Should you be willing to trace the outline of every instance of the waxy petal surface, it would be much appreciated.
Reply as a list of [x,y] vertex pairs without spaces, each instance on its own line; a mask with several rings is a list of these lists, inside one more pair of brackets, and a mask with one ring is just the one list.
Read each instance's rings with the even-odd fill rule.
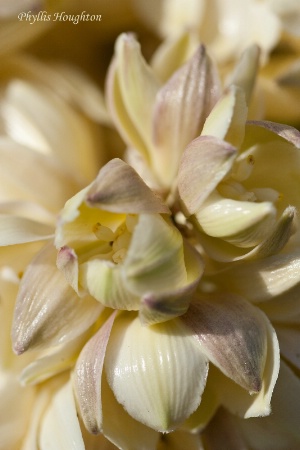
[[260,392],[267,351],[267,331],[263,314],[258,310],[240,297],[222,294],[216,294],[205,297],[199,297],[197,303],[193,303],[186,314],[181,318],[194,334],[203,352],[215,366],[219,368],[223,373],[245,389],[251,392]]
[[138,310],[140,306],[140,298],[129,291],[122,273],[122,269],[120,266],[104,260],[97,259],[93,259],[81,265],[80,270],[80,284],[86,291],[103,305],[110,308],[121,310]]
[[158,196],[154,194],[135,171],[134,169],[120,159],[113,159],[104,166],[100,171],[95,181],[91,186],[88,192],[86,200],[88,205],[109,211],[119,213],[169,213],[169,209]]
[[214,369],[209,372],[212,378],[221,403],[231,412],[247,419],[251,417],[269,416],[271,409],[271,400],[274,388],[278,377],[280,361],[280,356],[278,340],[275,331],[264,314],[257,308],[257,314],[265,323],[265,362],[261,376],[261,384],[259,392],[252,392],[252,394],[243,389],[229,378],[225,377],[221,372]]
[[161,181],[168,186],[172,181],[176,175],[180,158],[184,149],[188,143],[198,135],[201,130],[205,120],[216,102],[219,92],[219,86],[214,66],[207,55],[203,46],[200,46],[193,57],[173,75],[169,81],[161,88],[157,95],[153,113],[153,139],[154,147],[151,155],[153,163],[154,169],[158,174]]
[[73,394],[71,381],[64,386],[53,396],[52,401],[45,414],[41,424],[40,439],[39,445],[42,449],[57,450],[63,450],[67,449],[72,450],[85,450],[85,446],[83,441],[76,409],[75,400]]
[[[70,173],[69,168],[63,165],[59,162],[51,155],[44,155],[25,146],[1,136],[0,141],[0,156],[1,160],[0,173],[1,180],[0,193],[0,201],[17,200],[27,200],[34,201],[45,207],[48,211],[56,214],[66,200],[76,192],[81,187],[75,178]],[[49,186],[51,186],[51,195],[49,195]]]
[[137,295],[141,295],[147,292],[161,293],[170,291],[170,285],[173,289],[181,286],[186,283],[187,277],[186,269],[184,260],[183,241],[182,237],[178,230],[173,226],[171,222],[165,220],[158,214],[148,215],[144,214],[139,217],[138,225],[136,225],[124,264],[124,280],[131,291]]
[[189,214],[194,214],[199,210],[200,206],[223,178],[230,170],[236,154],[236,149],[229,144],[216,138],[209,136],[201,136],[189,144],[183,154],[179,170],[178,179],[178,186],[179,194]]
[[245,130],[245,125],[247,118],[247,114],[248,110],[246,104],[244,91],[236,86],[231,86],[228,90],[215,106],[206,120],[202,131],[200,135],[205,135],[214,136],[231,144],[236,147],[239,147],[243,141]]
[[116,313],[113,313],[99,330],[87,343],[83,349],[77,361],[73,377],[73,382],[76,398],[78,403],[82,418],[87,429],[90,433],[97,434],[102,431],[102,419],[103,421],[101,398],[101,381],[104,359],[107,345],[115,317]]
[[[184,258],[187,275],[186,283],[176,289],[171,288],[165,293],[154,293],[154,290],[145,294],[142,299],[140,307],[139,317],[142,324],[148,326],[157,323],[163,322],[184,314],[187,310],[189,306],[193,292],[195,291],[202,275],[204,268],[203,262],[199,254],[191,247],[186,243],[184,243]],[[168,285],[173,286],[171,282]]]
[[17,217],[4,214],[0,214],[0,246],[6,246],[10,245],[26,243],[50,239],[53,235],[54,230],[52,226],[42,223],[23,217]]
[[223,198],[216,194],[212,194],[206,201],[195,215],[198,223],[203,231],[203,232],[212,237],[224,239],[225,241],[243,248],[253,247],[257,245],[269,235],[270,231],[269,227],[274,225],[276,210],[271,202],[264,202],[258,203],[234,200]]
[[102,306],[90,297],[80,299],[66,281],[63,275],[56,267],[56,250],[51,244],[42,249],[28,267],[22,280],[16,303],[12,332],[13,345],[16,353],[20,354],[32,347],[62,343],[73,339],[89,328],[95,321],[102,310]]
[[105,361],[105,369],[108,381],[118,401],[133,418],[158,431],[164,431],[171,430],[182,422],[197,408],[200,403],[206,380],[208,367],[206,358],[184,325],[177,319],[149,327],[142,327],[138,318],[129,313],[123,313],[115,324],[107,349]]
[[136,420],[128,414],[120,403],[118,403],[112,391],[109,386],[105,376],[102,376],[102,405],[103,413],[102,432],[110,441],[123,450],[156,450],[159,437],[159,433],[148,427]]

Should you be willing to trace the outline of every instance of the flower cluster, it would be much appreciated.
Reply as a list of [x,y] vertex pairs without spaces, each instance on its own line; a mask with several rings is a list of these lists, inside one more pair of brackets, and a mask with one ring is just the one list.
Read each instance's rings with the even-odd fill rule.
[[[224,2],[216,1],[214,8],[206,1],[184,3],[164,1],[152,4],[160,20],[155,29],[164,39],[147,63],[135,34],[121,32],[115,41],[114,52],[106,71],[104,93],[83,70],[64,62],[43,62],[33,54],[44,32],[50,43],[62,37],[67,23],[39,28],[29,36],[35,42],[21,55],[22,35],[29,37],[25,22],[17,25],[11,17],[15,11],[7,2],[4,30],[18,30],[10,51],[3,52],[0,74],[0,160],[0,292],[1,300],[0,387],[1,399],[0,412],[1,450],[90,450],[94,449],[149,450],[242,450],[297,450],[300,446],[300,363],[298,346],[300,335],[300,236],[297,212],[300,208],[300,132],[290,124],[300,124],[299,105],[280,124],[273,121],[274,116],[285,115],[284,110],[268,115],[265,71],[270,67],[288,37],[296,48],[299,13],[296,0],[283,9],[282,1],[231,1],[224,10]],[[104,46],[104,34],[92,32],[87,24],[78,24],[91,48],[102,39],[103,55],[124,25],[114,24]],[[294,69],[275,82],[285,101],[293,88],[299,96],[299,73],[294,50]],[[143,16],[152,24],[147,1],[129,0],[123,3],[136,12],[129,18],[143,29]],[[252,23],[250,29],[241,28],[241,18],[248,13]],[[158,39],[144,30],[141,35],[148,46]],[[59,6],[72,14],[79,11],[66,0]],[[91,13],[103,13],[100,1],[91,6]],[[262,29],[256,20],[263,13],[268,26]],[[92,65],[94,76],[96,63],[92,54],[85,69]],[[211,30],[205,20],[209,15]]]

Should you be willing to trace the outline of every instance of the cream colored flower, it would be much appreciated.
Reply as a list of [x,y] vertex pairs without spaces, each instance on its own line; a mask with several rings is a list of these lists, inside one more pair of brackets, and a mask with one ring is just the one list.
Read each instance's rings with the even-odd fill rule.
[[[287,206],[284,196],[282,208],[274,206],[285,177],[271,188],[257,185],[253,199],[248,180],[260,181],[270,152],[275,148],[282,165],[291,169],[292,165],[286,162],[286,151],[297,161],[298,133],[293,129],[264,122],[246,124],[247,108],[255,76],[257,53],[255,46],[246,53],[221,100],[218,76],[203,47],[162,87],[140,54],[138,45],[132,36],[122,35],[117,42],[115,59],[110,67],[107,94],[113,118],[130,148],[130,160],[139,170],[140,176],[129,164],[115,158],[104,166],[92,182],[82,189],[82,180],[73,180],[78,194],[71,193],[57,220],[54,247],[53,238],[53,215],[62,197],[60,191],[50,212],[42,201],[53,198],[42,189],[42,200],[35,201],[38,193],[25,175],[24,184],[30,188],[26,202],[33,196],[33,203],[4,204],[10,213],[2,217],[1,244],[12,250],[2,254],[11,258],[18,245],[30,246],[16,301],[12,334],[14,349],[19,355],[35,348],[39,353],[22,369],[21,383],[45,386],[45,394],[37,403],[28,442],[38,442],[42,450],[50,448],[90,448],[102,444],[109,448],[158,450],[187,445],[198,450],[210,445],[210,421],[218,420],[221,407],[243,419],[256,420],[271,413],[272,396],[279,372],[280,352],[274,324],[284,348],[289,348],[291,319],[280,325],[275,317],[278,297],[287,295],[297,282],[297,253],[294,266],[289,239],[294,229],[295,209]],[[259,277],[269,270],[277,272],[272,264],[278,264],[278,271],[265,290],[257,288],[258,306],[247,290],[248,283],[229,282],[239,270],[242,278],[253,272]],[[42,165],[56,149],[47,133],[48,127],[33,126],[39,147],[26,153]],[[60,98],[53,100],[49,91],[52,85],[50,76],[47,88],[32,96],[38,105],[44,93],[52,101],[64,105]],[[32,146],[36,140],[16,128],[15,141]],[[299,442],[299,432],[295,429],[284,443]],[[7,125],[10,111],[20,111],[8,102],[4,117]],[[96,167],[91,156],[86,169],[86,179]],[[57,176],[57,165],[51,172],[46,161],[44,173]],[[23,209],[28,214],[35,211],[33,220],[24,215],[14,216]],[[286,283],[281,274],[288,267],[291,275]],[[283,368],[283,380],[296,380]],[[245,442],[249,442],[247,427],[241,427]],[[199,250],[208,262],[205,274]],[[71,179],[74,166],[81,173],[80,160],[72,164]],[[12,199],[23,194],[21,189],[15,193],[9,190]],[[79,133],[80,119],[70,129]],[[289,196],[295,187],[292,181],[286,191]],[[60,185],[69,187],[62,172]],[[49,186],[56,184],[42,178],[40,183]],[[78,152],[81,148],[77,139],[72,145]],[[270,308],[261,306],[266,295]],[[225,264],[214,265],[211,256]],[[261,162],[261,172],[252,165]],[[285,427],[288,412],[283,410]],[[81,431],[81,418],[87,431]],[[223,208],[222,194],[227,202]],[[282,395],[282,383],[277,392]]]
[[[203,128],[202,135],[188,146],[183,156],[179,173],[179,193],[187,212],[199,231],[199,237],[205,249],[211,257],[220,261],[232,261],[244,258],[260,258],[269,256],[282,250],[295,230],[296,218],[296,211],[299,207],[299,201],[297,197],[300,135],[298,131],[290,127],[269,122],[250,122],[245,124],[247,110],[243,92],[233,87],[218,103],[208,118]],[[298,245],[298,232],[292,243]]]

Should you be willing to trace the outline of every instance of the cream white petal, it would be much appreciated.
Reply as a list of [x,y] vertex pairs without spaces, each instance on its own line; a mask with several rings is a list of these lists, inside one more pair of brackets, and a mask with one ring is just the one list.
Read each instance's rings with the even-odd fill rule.
[[71,340],[86,330],[96,320],[102,309],[101,305],[90,297],[80,299],[66,281],[63,275],[56,267],[56,250],[51,244],[42,249],[28,267],[22,280],[16,303],[12,332],[13,343],[15,352],[19,354],[34,346],[57,344]]
[[149,164],[149,151],[143,136],[140,135],[136,128],[127,111],[120,85],[120,82],[118,77],[117,62],[115,57],[111,63],[108,72],[105,91],[107,107],[120,135],[127,144],[131,147],[136,149]]
[[3,102],[3,115],[8,135],[19,143],[30,147],[43,153],[54,155],[75,174],[80,182],[84,183],[96,175],[98,167],[96,141],[91,128],[74,110],[58,97],[36,85],[34,87],[27,82],[17,80],[11,82],[5,92],[5,98]]
[[64,63],[54,63],[50,69],[53,69],[48,77],[47,81],[52,89],[56,87],[52,85],[56,82],[61,83],[61,95],[68,101],[72,102],[89,117],[102,124],[110,124],[111,120],[106,109],[103,94],[95,83],[87,76],[85,72],[76,67]]
[[200,46],[193,57],[173,75],[157,94],[153,114],[153,139],[154,147],[151,156],[153,163],[154,170],[157,172],[162,183],[169,186],[176,175],[180,158],[186,145],[199,134],[203,126],[205,120],[216,102],[219,92],[219,85],[215,69],[210,59],[206,54],[204,46]]
[[194,33],[187,30],[185,30],[178,35],[165,39],[155,51],[151,59],[151,66],[154,72],[162,82],[166,82],[181,66],[193,56],[193,54],[199,46],[199,42],[198,38]]
[[228,199],[222,197],[216,194],[212,194],[206,201],[195,215],[197,221],[204,233],[208,234],[209,236],[223,239],[232,244],[245,248],[256,246],[270,234],[270,227],[274,226],[276,214],[276,210],[271,202],[264,202],[258,203]]
[[300,408],[299,398],[300,392],[300,384],[299,379],[285,363],[281,360],[281,368],[272,399],[272,414],[262,419],[256,418],[246,420],[238,419],[238,424],[248,446],[254,450],[269,450],[298,449],[300,445],[300,430],[299,426]]
[[223,96],[217,103],[206,120],[202,131],[200,135],[206,135],[213,136],[226,141],[236,147],[240,146],[243,140],[245,131],[245,124],[247,117],[247,108],[245,99],[245,95],[242,89],[236,86],[231,86]]
[[[252,128],[252,134],[254,130],[253,126],[254,127],[259,127],[263,128],[263,129],[283,138],[285,140],[292,144],[297,148],[300,148],[300,131],[295,128],[289,125],[277,123],[269,121],[249,121],[248,126],[251,131]],[[265,136],[268,136],[268,133],[265,133]]]
[[82,294],[81,293],[78,283],[79,272],[78,265],[78,259],[76,254],[74,250],[66,246],[62,246],[59,250],[57,254],[57,261],[56,259],[57,268],[63,273],[66,280],[78,295]]
[[296,227],[297,217],[296,208],[289,206],[284,211],[279,219],[270,235],[254,249],[247,254],[247,259],[258,258],[265,258],[272,255],[280,252],[285,246],[289,240],[292,235],[296,232]]
[[300,281],[300,255],[298,250],[289,253],[270,256],[261,260],[245,262],[241,265],[235,265],[223,274],[220,274],[220,279],[226,288],[231,288],[237,293],[254,302],[261,302],[267,300],[272,302],[275,297],[285,293],[297,286]]
[[207,359],[196,344],[194,338],[188,332],[185,326],[177,319],[148,327],[142,327],[138,318],[129,313],[124,313],[117,318],[108,345],[105,360],[105,366],[108,382],[118,401],[132,417],[144,424],[158,431],[170,431],[184,421],[200,404],[201,396],[205,386],[208,368]]
[[262,378],[264,370],[267,352],[267,338],[268,334],[265,316],[256,308],[241,298],[233,295],[217,294],[205,297],[199,297],[196,303],[192,303],[188,311],[182,318],[185,324],[192,330],[202,350],[213,364],[219,368],[222,372],[249,392],[260,392],[262,385]]
[[97,434],[102,431],[102,423],[103,419],[101,397],[101,381],[104,359],[107,345],[115,317],[116,313],[113,313],[99,330],[87,343],[83,349],[77,361],[73,376],[73,384],[76,397],[82,418],[86,428],[90,433]]
[[106,377],[102,376],[102,400],[103,416],[102,431],[105,437],[117,446],[123,450],[156,450],[159,437],[159,433],[153,430],[131,417],[117,401],[107,382]]
[[228,172],[231,168],[236,154],[236,149],[229,144],[216,138],[209,136],[201,136],[190,143],[184,152],[181,160],[178,177],[178,186],[179,194],[189,214],[193,214],[198,211],[202,203],[209,195]]
[[47,240],[53,237],[54,230],[52,226],[29,219],[28,218],[11,216],[10,215],[0,214],[0,246],[6,246],[10,245],[26,243],[44,240]]
[[299,326],[300,322],[300,313],[299,290],[299,284],[295,284],[292,288],[285,291],[280,295],[274,296],[269,298],[268,301],[259,303],[260,308],[262,309],[272,322],[276,324],[276,325],[281,324],[284,326],[288,324],[292,326]]
[[250,394],[238,385],[215,369],[210,371],[210,376],[213,377],[213,381],[221,403],[231,412],[247,419],[253,417],[268,416],[272,410],[272,395],[278,377],[280,361],[279,346],[276,334],[273,328],[264,315],[257,308],[257,314],[265,321],[266,333],[266,345],[265,343],[266,357],[265,362],[261,376],[261,387],[259,392]]
[[109,211],[120,213],[165,213],[169,213],[169,209],[159,197],[153,193],[136,172],[134,169],[120,159],[116,158],[108,162],[100,171],[95,181],[91,186],[88,192],[86,201],[90,205]]
[[51,402],[43,418],[41,425],[39,444],[41,450],[85,450],[85,446],[83,440],[77,415],[75,401],[73,394],[72,385],[70,381],[61,388],[53,397]]
[[43,414],[49,404],[51,400],[51,389],[44,388],[36,396],[35,401],[32,407],[30,421],[25,435],[22,441],[22,445],[20,450],[39,450],[38,443],[39,437],[39,433],[40,421],[43,416]]
[[249,105],[254,87],[259,64],[260,48],[256,45],[252,45],[245,50],[239,60],[232,75],[228,80],[229,84],[237,86],[244,90],[247,105]]
[[0,394],[1,398],[0,407],[0,433],[1,437],[0,446],[0,450],[19,450],[22,443],[22,439],[26,431],[30,418],[30,414],[28,414],[33,406],[35,395],[35,388],[29,388],[25,390],[19,384],[16,373],[12,371],[5,371],[1,370],[0,377]]
[[[195,291],[202,275],[204,268],[204,264],[199,254],[191,247],[186,242],[184,245],[184,258],[187,275],[186,282],[176,289],[170,287],[167,292],[161,294],[156,292],[152,288],[152,292],[147,292],[142,298],[140,306],[139,317],[143,325],[150,325],[172,319],[185,313],[189,306],[193,292]],[[171,282],[166,283],[170,286],[176,285],[170,281]]]
[[150,215],[142,214],[135,228],[123,267],[124,279],[129,289],[137,295],[141,295],[147,292],[161,293],[170,291],[170,286],[174,289],[180,287],[186,283],[187,276],[184,258],[183,244],[183,240],[181,235],[175,227],[161,216],[157,214]]
[[90,332],[86,332],[73,340],[60,345],[40,355],[22,370],[19,380],[23,386],[34,385],[42,382],[71,368],[75,363],[77,357],[86,341],[90,336]]
[[116,265],[108,261],[97,259],[95,258],[80,265],[80,285],[93,297],[103,305],[110,308],[124,310],[138,310],[140,306],[140,298],[128,290],[126,283],[122,276],[122,269],[120,265]]
[[147,145],[151,147],[151,134],[152,110],[156,94],[160,84],[151,69],[147,64],[141,54],[140,45],[132,35],[124,33],[120,35],[116,42],[116,58],[118,69],[118,76],[122,98],[126,107],[127,113],[139,133],[143,138]]
[[[64,166],[51,155],[44,155],[9,139],[2,137],[0,140],[0,156],[1,160],[0,173],[2,183],[0,187],[0,200],[5,201],[18,199],[34,201],[45,207],[50,211],[56,213],[63,206],[64,202],[78,190],[80,186],[70,171],[68,167]],[[49,195],[49,188],[51,188],[51,195]]]

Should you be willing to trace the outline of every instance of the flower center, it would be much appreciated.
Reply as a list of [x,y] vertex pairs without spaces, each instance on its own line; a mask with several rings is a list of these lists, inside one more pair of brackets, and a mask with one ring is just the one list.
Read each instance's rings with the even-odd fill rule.
[[98,222],[93,226],[93,231],[95,235],[101,244],[108,244],[110,248],[109,255],[109,259],[116,264],[122,263],[126,256],[128,248],[131,242],[132,234],[137,223],[138,219],[137,215],[128,214],[124,222],[114,231],[109,227],[105,226]]
[[230,173],[217,187],[219,194],[226,198],[230,198],[234,200],[254,202],[270,201],[270,202],[274,203],[282,198],[282,194],[271,188],[253,188],[251,191],[246,189],[242,183],[248,179],[252,173],[255,163],[254,155],[250,154],[243,158],[238,160],[237,160]]

